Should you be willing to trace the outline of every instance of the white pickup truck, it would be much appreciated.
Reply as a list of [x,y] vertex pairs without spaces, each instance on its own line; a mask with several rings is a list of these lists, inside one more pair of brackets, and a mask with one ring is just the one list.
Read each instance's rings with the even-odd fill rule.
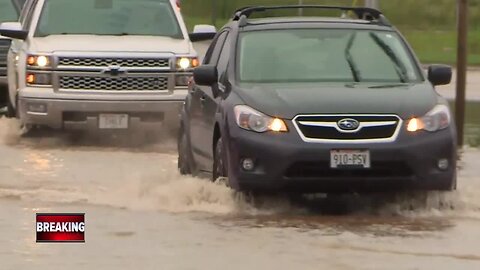
[[175,128],[179,125],[178,116],[187,93],[192,69],[200,64],[191,41],[212,38],[215,34],[214,26],[199,26],[193,34],[188,34],[176,0],[27,0],[18,22],[7,22],[0,24],[0,34],[13,39],[12,45],[8,54],[9,116],[18,118],[24,127],[47,126],[56,129],[127,129],[146,128],[161,129],[166,124]]

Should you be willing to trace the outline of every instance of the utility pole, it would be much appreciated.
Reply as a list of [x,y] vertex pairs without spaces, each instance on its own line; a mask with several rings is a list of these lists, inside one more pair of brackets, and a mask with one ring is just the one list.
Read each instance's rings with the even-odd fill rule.
[[218,9],[218,4],[217,0],[212,0],[212,20],[211,24],[215,26],[216,26],[217,17]]
[[458,16],[457,20],[458,34],[457,57],[457,73],[456,96],[455,117],[457,126],[458,144],[460,147],[464,145],[464,136],[465,114],[466,92],[467,67],[468,63],[467,61],[468,53],[468,0],[457,0],[457,6]]
[[[303,9],[301,8],[299,9],[298,10],[298,14],[299,16],[303,16]],[[298,5],[303,5],[304,1],[303,3],[303,0],[298,0]]]
[[365,0],[365,5],[366,7],[378,9],[379,7],[379,0]]

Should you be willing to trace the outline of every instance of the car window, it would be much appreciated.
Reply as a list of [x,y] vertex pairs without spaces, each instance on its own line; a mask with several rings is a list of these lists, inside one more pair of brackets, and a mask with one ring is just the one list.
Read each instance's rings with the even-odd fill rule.
[[354,30],[349,29],[291,29],[287,30],[273,30],[245,32],[240,34],[238,63],[240,81],[251,82],[308,82],[312,81],[329,82],[416,82],[421,80],[416,64],[399,35],[393,32],[387,31]]
[[218,74],[222,77],[226,70],[229,62],[230,56],[231,47],[230,45],[231,39],[231,35],[227,35],[227,37],[222,48],[218,62],[217,67]]
[[220,54],[228,34],[228,33],[229,32],[225,31],[221,33],[220,33],[214,41],[207,52],[206,56],[204,60],[204,64],[212,64],[216,65],[218,61]]
[[4,22],[17,21],[19,16],[19,13],[23,5],[23,0],[0,0],[0,23]]
[[42,13],[35,35],[38,36],[43,36],[63,34],[84,34],[107,35],[132,35],[165,36],[175,38],[183,38],[183,34],[173,9],[169,0],[69,0],[46,0],[43,8]]

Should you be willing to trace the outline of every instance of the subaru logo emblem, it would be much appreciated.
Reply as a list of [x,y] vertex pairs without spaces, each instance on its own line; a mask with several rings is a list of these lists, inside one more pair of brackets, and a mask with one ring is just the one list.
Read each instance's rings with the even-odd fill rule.
[[360,122],[354,119],[341,119],[337,124],[337,126],[341,129],[346,131],[350,131],[357,130],[360,126]]

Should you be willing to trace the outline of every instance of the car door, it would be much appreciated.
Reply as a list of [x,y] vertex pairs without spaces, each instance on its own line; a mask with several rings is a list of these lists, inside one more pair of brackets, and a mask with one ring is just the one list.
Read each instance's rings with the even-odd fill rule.
[[[206,171],[211,170],[208,166],[211,162],[211,158],[210,151],[203,145],[208,139],[209,134],[201,133],[206,130],[207,123],[203,118],[208,94],[212,95],[212,88],[208,86],[193,85],[189,94],[189,99],[188,109],[190,122],[189,127],[190,141],[194,159],[197,165],[199,170]],[[219,34],[210,47],[204,60],[204,65],[216,65],[218,62],[222,48],[228,35],[228,31],[224,31]]]
[[[202,93],[200,100],[202,112],[202,124],[198,127],[200,128],[199,133],[203,135],[199,137],[200,141],[200,151],[206,154],[207,158],[205,165],[207,171],[211,171],[213,167],[214,153],[214,147],[213,143],[214,131],[216,120],[216,114],[218,110],[219,103],[222,97],[218,96],[216,98],[212,92],[220,93],[225,92],[225,86],[227,78],[226,76],[226,72],[229,61],[230,53],[230,39],[231,35],[227,35],[222,47],[219,58],[216,62],[216,66],[219,78],[218,82],[210,88],[205,88],[206,91]],[[210,63],[215,65],[215,62]]]

